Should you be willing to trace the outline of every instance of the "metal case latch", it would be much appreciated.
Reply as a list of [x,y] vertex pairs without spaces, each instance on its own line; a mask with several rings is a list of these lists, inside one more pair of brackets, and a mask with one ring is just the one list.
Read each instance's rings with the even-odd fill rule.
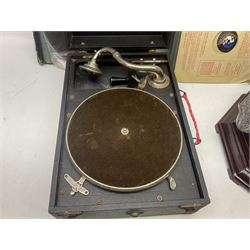
[[171,191],[175,190],[177,185],[175,179],[171,176],[169,175],[167,178],[169,184],[170,190],[173,190]]

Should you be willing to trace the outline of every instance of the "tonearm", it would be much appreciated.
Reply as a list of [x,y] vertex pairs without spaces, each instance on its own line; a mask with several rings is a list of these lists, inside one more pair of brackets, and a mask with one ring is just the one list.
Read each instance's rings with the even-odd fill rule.
[[[127,68],[131,70],[136,73],[131,75],[137,82],[138,80],[138,87],[142,89],[144,88],[147,83],[153,87],[156,88],[164,88],[168,86],[170,81],[169,77],[163,72],[162,68],[156,65],[152,64],[147,64],[147,65],[131,63],[122,58],[121,54],[116,50],[112,48],[108,47],[106,47],[97,51],[90,61],[84,64],[79,66],[82,69],[92,74],[98,75],[102,74],[102,72],[97,63],[97,58],[102,55],[102,54],[107,52],[111,53],[113,57],[118,63]],[[139,73],[143,75],[143,76],[140,80],[136,74],[137,73]]]

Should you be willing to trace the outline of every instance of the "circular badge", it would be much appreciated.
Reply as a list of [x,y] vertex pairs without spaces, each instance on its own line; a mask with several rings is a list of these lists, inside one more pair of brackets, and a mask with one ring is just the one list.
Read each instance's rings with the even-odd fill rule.
[[238,36],[236,32],[230,31],[223,31],[225,32],[221,32],[217,39],[217,47],[221,52],[225,53],[229,52],[234,48],[237,43],[238,39]]

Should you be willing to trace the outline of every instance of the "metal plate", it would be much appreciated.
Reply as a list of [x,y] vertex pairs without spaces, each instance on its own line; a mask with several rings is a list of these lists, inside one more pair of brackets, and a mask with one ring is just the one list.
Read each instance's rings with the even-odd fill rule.
[[116,191],[135,191],[151,187],[167,177],[177,161],[179,157],[182,145],[182,135],[179,123],[173,112],[165,103],[155,96],[140,90],[125,88],[118,88],[102,91],[88,98],[78,106],[72,115],[68,124],[66,135],[66,144],[71,159],[79,172],[91,182],[104,188]]

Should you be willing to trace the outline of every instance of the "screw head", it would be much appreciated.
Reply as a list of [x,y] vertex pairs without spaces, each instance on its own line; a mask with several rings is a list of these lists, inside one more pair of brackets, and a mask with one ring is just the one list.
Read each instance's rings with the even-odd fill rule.
[[60,195],[64,195],[65,193],[65,191],[62,187],[61,189],[60,187],[59,192]]
[[121,132],[123,135],[128,135],[129,134],[129,130],[127,128],[123,128],[122,127]]
[[157,197],[157,201],[161,202],[163,199],[162,195],[158,195]]
[[101,205],[103,202],[102,198],[98,197],[96,199],[96,203],[97,205]]
[[69,100],[73,100],[75,97],[75,96],[71,94],[70,96],[69,94]]

